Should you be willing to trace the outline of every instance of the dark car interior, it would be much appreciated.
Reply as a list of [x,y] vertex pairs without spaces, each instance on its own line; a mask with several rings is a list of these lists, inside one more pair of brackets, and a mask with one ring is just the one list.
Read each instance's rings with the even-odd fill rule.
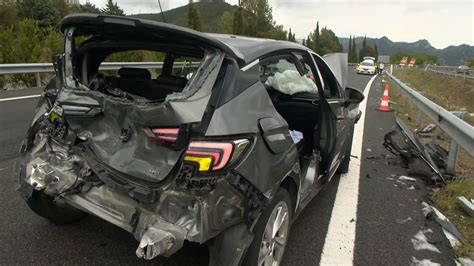
[[[264,84],[276,110],[287,121],[290,130],[295,130],[303,133],[303,139],[295,144],[300,155],[300,158],[311,153],[313,149],[319,150],[320,129],[321,113],[319,102],[319,97],[317,93],[299,92],[292,95],[285,94],[279,91],[265,83],[269,76],[274,75],[275,70],[272,66],[275,61],[274,57],[260,61],[261,71],[261,80]],[[288,58],[288,61],[298,66],[298,70],[302,76],[307,73],[306,68],[297,62],[292,58]]]
[[[197,68],[203,56],[203,52],[192,51],[188,53],[183,52],[182,50],[170,51],[170,49],[144,51],[146,53],[159,53],[163,55],[164,59],[155,61],[164,61],[162,68],[158,73],[153,72],[145,68],[124,66],[117,71],[103,71],[99,69],[102,63],[113,60],[113,55],[121,53],[134,53],[138,55],[143,52],[128,47],[120,49],[114,48],[110,48],[110,44],[105,47],[98,45],[89,44],[84,47],[81,47],[78,51],[76,60],[80,60],[83,70],[77,69],[77,76],[80,76],[81,82],[93,90],[97,90],[109,95],[118,96],[129,95],[132,99],[136,96],[155,102],[162,101],[170,94],[182,91],[188,82],[188,78]],[[178,68],[175,63],[181,63]]]

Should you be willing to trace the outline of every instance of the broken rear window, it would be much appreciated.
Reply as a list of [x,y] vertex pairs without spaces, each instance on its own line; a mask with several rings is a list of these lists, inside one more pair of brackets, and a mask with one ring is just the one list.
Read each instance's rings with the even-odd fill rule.
[[[174,100],[183,99],[193,95],[209,74],[216,66],[220,66],[221,60],[214,60],[221,57],[221,52],[203,47],[181,45],[181,43],[155,42],[151,39],[138,41],[128,39],[104,38],[104,36],[92,36],[85,40],[83,36],[75,36],[71,38],[66,38],[66,53],[70,53],[71,62],[66,62],[66,75],[69,79],[68,86],[102,92],[108,96],[120,98],[137,102],[162,102],[167,99]],[[69,69],[72,75],[67,75]],[[77,47],[74,42],[81,44]],[[120,65],[115,64],[120,61]]]

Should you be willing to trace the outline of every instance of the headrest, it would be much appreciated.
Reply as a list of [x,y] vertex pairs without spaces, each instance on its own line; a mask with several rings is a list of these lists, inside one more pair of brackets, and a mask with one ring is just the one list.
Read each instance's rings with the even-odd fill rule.
[[151,74],[148,70],[139,68],[133,68],[123,67],[118,70],[118,75],[123,78],[134,79],[151,79]]

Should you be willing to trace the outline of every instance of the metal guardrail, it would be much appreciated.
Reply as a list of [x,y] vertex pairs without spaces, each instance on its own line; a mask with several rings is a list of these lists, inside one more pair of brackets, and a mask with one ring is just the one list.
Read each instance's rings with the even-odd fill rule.
[[[41,88],[41,80],[40,73],[50,73],[54,72],[54,68],[52,63],[26,63],[22,64],[0,64],[0,75],[27,74],[35,74],[36,80],[36,86]],[[163,62],[103,62],[99,68],[101,70],[117,70],[123,67],[132,67],[150,69],[161,69],[163,66]],[[197,67],[201,64],[198,62],[175,62],[173,65],[174,68]]]
[[471,157],[474,157],[474,127],[470,125],[455,115],[425,97],[405,84],[390,73],[386,72],[387,76],[403,90],[421,111],[446,133],[451,137],[453,141],[460,145]]
[[[465,69],[460,70],[458,67],[448,66],[438,66],[428,65],[425,67],[425,71],[428,71],[440,74],[457,77],[468,79],[474,79],[474,70],[473,68]],[[467,71],[468,73],[464,72]],[[458,72],[463,72],[461,73]]]

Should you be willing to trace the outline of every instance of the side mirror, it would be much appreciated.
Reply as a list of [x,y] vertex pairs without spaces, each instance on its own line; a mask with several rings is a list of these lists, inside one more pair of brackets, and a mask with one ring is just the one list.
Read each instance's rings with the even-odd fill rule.
[[364,100],[365,98],[364,94],[360,91],[357,89],[351,87],[347,87],[345,91],[345,106],[347,107],[350,105],[354,104],[358,104]]

